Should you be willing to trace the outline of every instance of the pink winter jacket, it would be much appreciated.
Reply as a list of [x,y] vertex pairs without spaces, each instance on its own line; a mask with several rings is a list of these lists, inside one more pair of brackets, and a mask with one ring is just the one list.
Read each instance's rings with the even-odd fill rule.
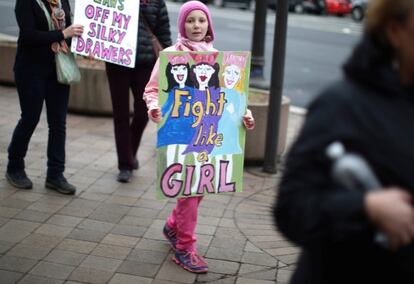
[[[158,93],[159,85],[158,87],[159,73],[159,59],[157,59],[151,74],[149,81],[146,86],[144,91],[143,98],[147,105],[148,110],[159,108],[158,103]],[[178,36],[177,42],[174,45],[164,49],[164,51],[217,51],[213,46],[211,42],[208,43],[204,41],[198,42],[190,41],[189,39]]]

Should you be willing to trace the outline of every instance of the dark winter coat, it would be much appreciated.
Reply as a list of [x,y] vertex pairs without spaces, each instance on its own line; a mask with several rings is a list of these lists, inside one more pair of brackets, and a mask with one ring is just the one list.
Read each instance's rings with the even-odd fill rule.
[[[47,19],[43,10],[38,4],[36,0],[17,0],[16,2],[15,11],[17,23],[19,27],[18,46],[17,50],[15,68],[33,68],[39,72],[45,69],[54,69],[54,53],[51,49],[52,43],[60,41],[64,39],[63,33],[60,31],[49,31]],[[66,17],[66,26],[71,26],[70,8],[68,0],[61,0]],[[41,0],[44,2],[50,13],[49,3],[46,0]]]
[[169,18],[165,2],[164,0],[148,0],[146,1],[141,1],[140,10],[140,17],[139,24],[137,45],[136,66],[143,66],[152,67],[156,60],[153,49],[151,37],[146,26],[145,26],[143,18],[146,19],[152,31],[158,39],[164,48],[170,46],[172,43],[171,38]]
[[[364,210],[364,198],[361,192],[345,190],[331,179],[331,168],[332,164],[325,154],[326,147],[333,141],[341,141],[348,151],[357,153],[365,157],[384,186],[399,186],[414,194],[414,88],[410,86],[402,86],[393,70],[389,53],[372,39],[365,37],[357,47],[349,60],[345,65],[345,75],[343,80],[332,85],[319,96],[310,106],[305,124],[287,159],[286,168],[280,187],[275,212],[275,216],[279,229],[292,241],[303,249],[292,283],[299,284],[310,283],[314,284],[397,283],[414,283],[414,262],[403,258],[414,258],[413,245],[402,249],[397,253],[392,253],[373,242],[375,229],[368,219]],[[403,263],[407,265],[408,269],[402,269]]]

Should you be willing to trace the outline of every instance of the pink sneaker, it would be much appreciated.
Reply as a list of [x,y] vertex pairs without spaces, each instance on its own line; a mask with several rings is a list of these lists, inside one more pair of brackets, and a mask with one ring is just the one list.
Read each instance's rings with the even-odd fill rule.
[[172,258],[173,261],[188,271],[195,273],[207,273],[208,271],[208,266],[203,257],[200,256],[194,252],[190,252],[176,251],[174,256]]

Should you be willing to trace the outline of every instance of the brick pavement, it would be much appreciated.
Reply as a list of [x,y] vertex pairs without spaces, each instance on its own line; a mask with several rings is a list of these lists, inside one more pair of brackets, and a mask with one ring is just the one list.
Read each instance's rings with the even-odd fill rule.
[[[0,283],[111,283],[152,283],[156,284],[179,283],[287,283],[298,254],[298,249],[288,242],[275,230],[271,212],[279,176],[257,175],[253,169],[246,169],[244,176],[244,193],[224,196],[209,196],[201,203],[197,230],[199,251],[206,256],[209,266],[209,274],[197,275],[185,271],[171,261],[171,251],[161,232],[165,219],[174,205],[174,201],[159,201],[155,199],[154,189],[155,175],[155,126],[151,124],[147,127],[139,154],[141,168],[135,172],[131,184],[119,184],[115,179],[117,174],[116,157],[111,118],[68,115],[67,134],[67,161],[66,177],[79,188],[75,197],[63,196],[44,188],[46,153],[47,126],[44,113],[32,138],[26,161],[27,172],[34,183],[34,190],[26,191],[13,189],[4,178],[7,159],[7,147],[14,127],[19,115],[18,99],[15,88],[0,86]],[[288,141],[293,140],[304,116],[291,113],[289,117]]]

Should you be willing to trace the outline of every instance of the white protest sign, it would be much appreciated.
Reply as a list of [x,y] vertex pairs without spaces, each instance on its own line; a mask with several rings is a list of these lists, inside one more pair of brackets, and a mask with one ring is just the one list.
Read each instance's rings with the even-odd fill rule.
[[72,42],[71,49],[74,53],[86,56],[92,56],[96,59],[132,68],[135,66],[137,38],[139,15],[139,1],[135,0],[77,0],[75,6],[74,23],[83,25],[85,29],[82,37],[73,37]]

